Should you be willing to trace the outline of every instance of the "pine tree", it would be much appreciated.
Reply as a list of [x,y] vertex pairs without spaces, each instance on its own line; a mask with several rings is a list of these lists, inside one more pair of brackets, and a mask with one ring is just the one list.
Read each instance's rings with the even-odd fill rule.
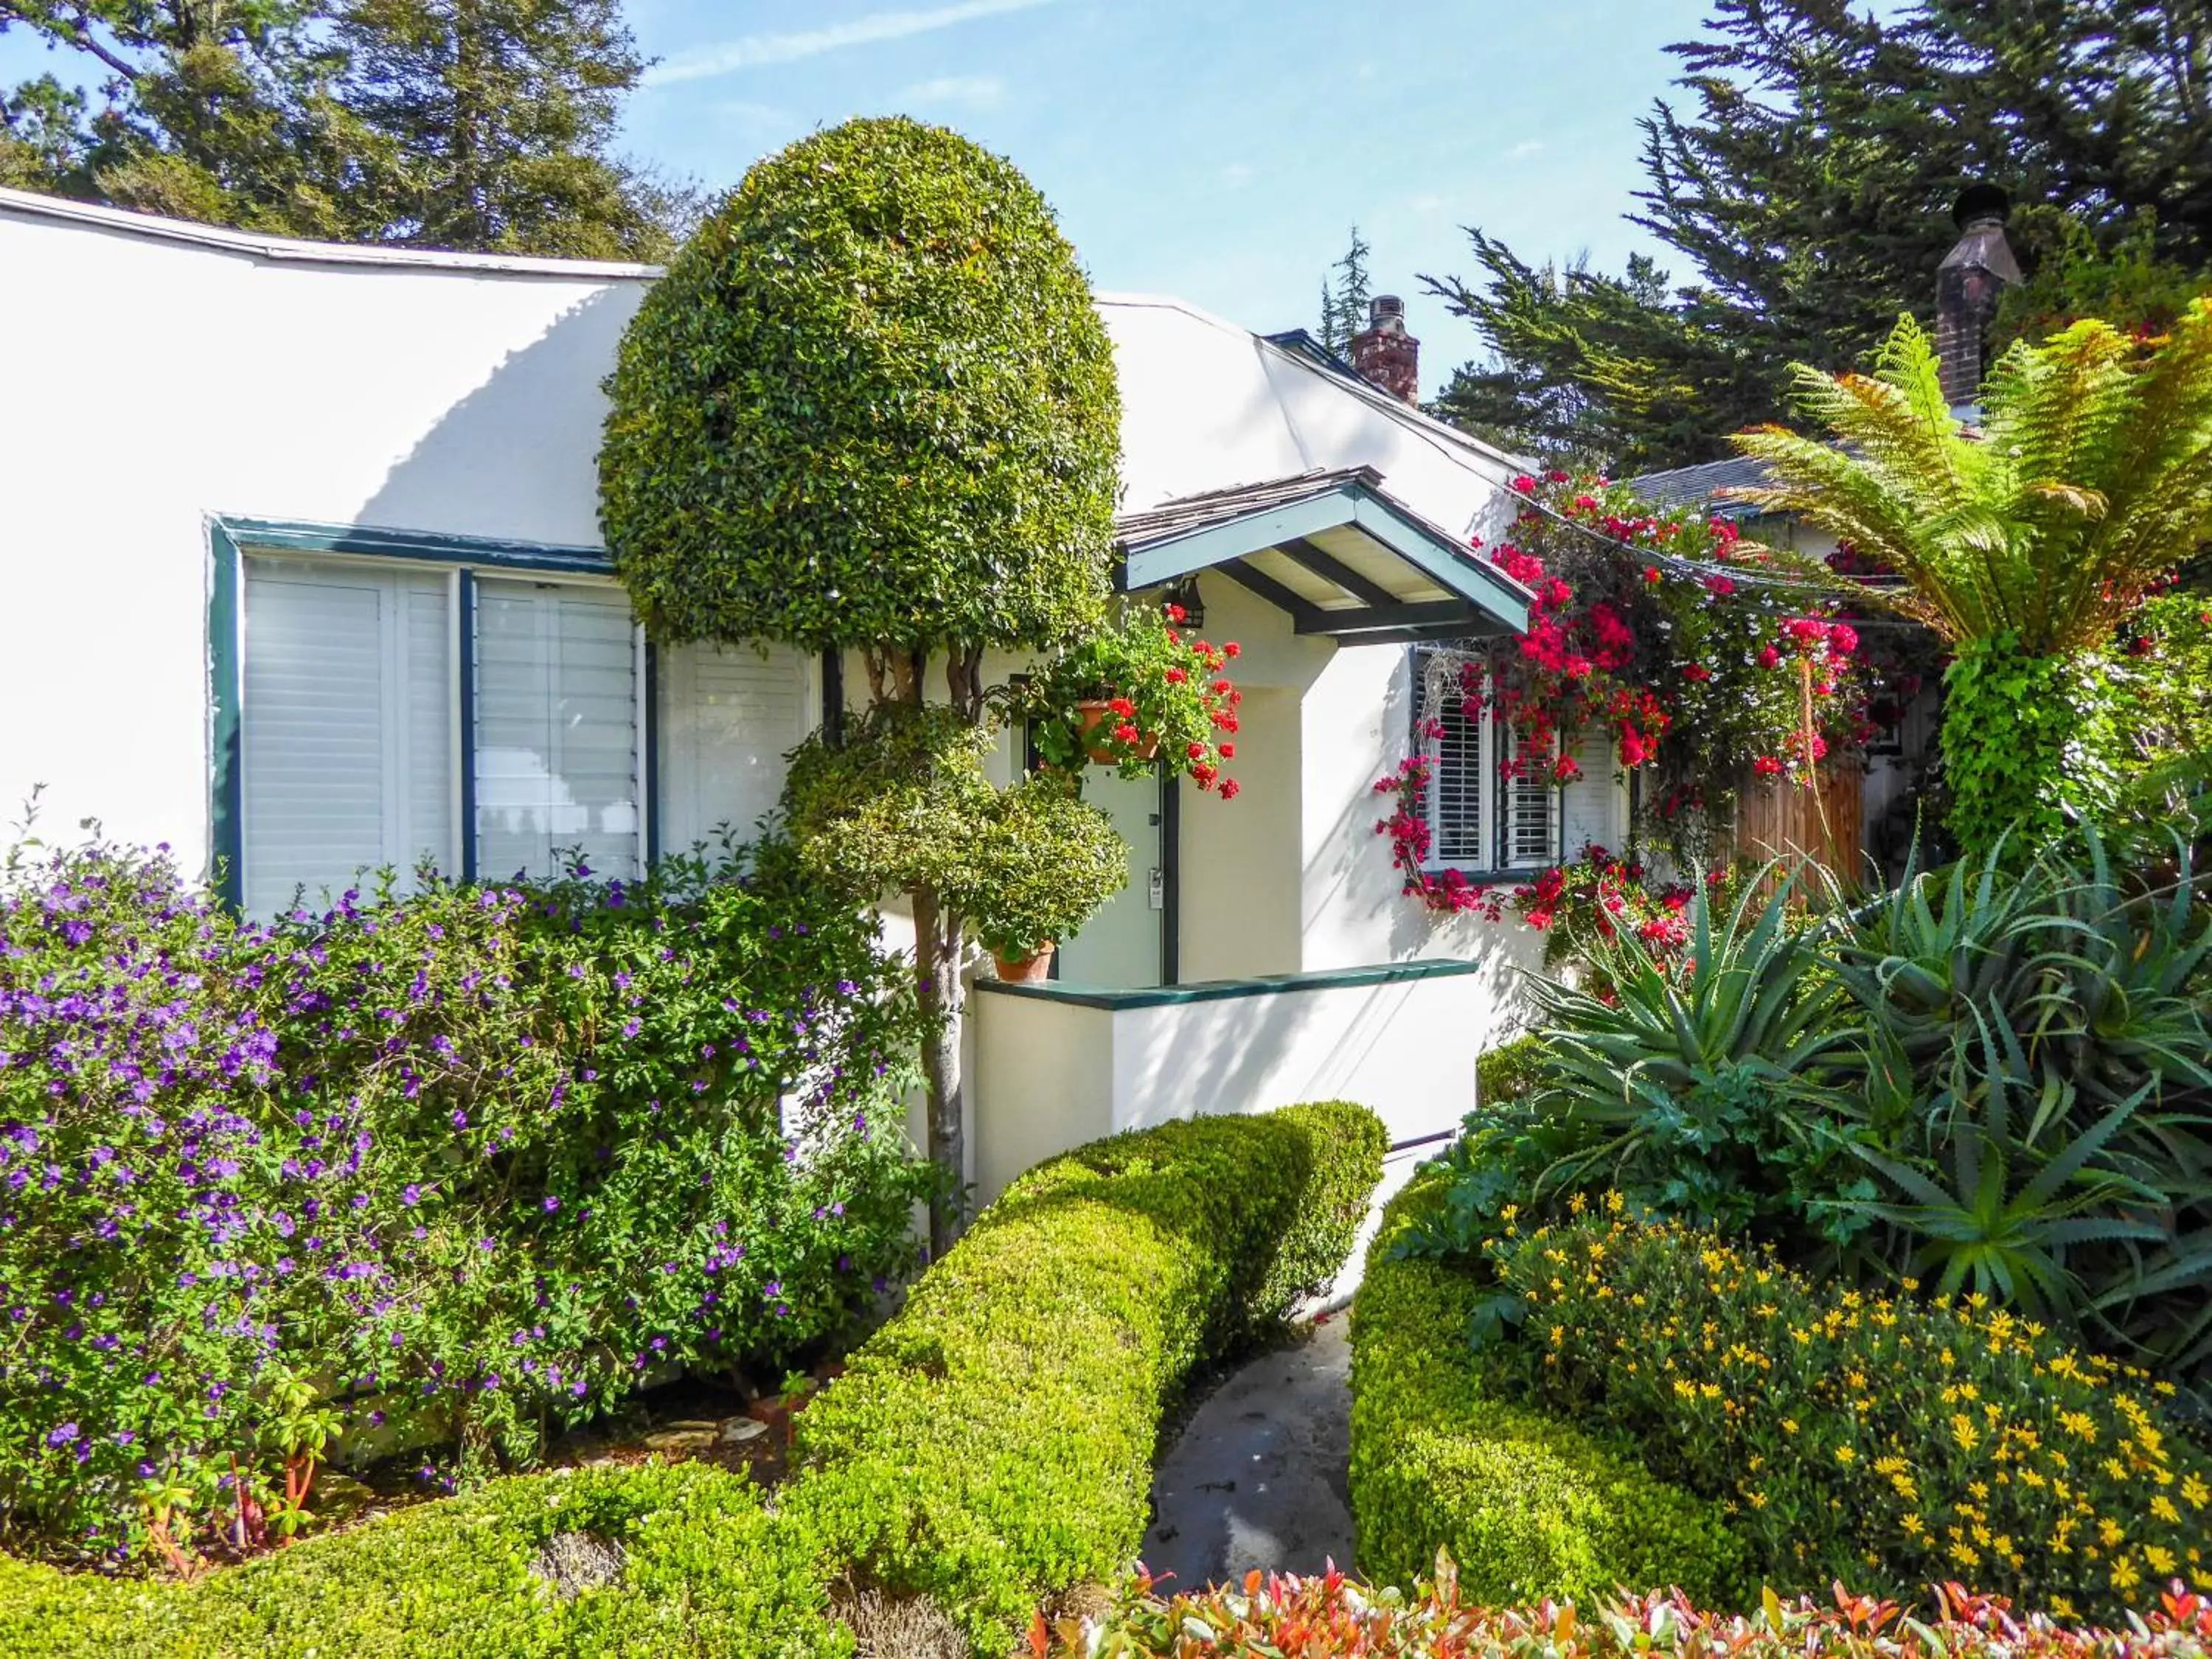
[[1632,219],[1682,258],[1692,279],[1678,285],[1651,264],[1617,278],[1571,270],[1544,282],[1500,244],[1478,234],[1476,279],[1428,279],[1429,288],[1484,331],[1497,362],[1466,370],[1465,417],[1526,428],[1547,443],[1582,445],[1627,469],[1713,459],[1728,431],[1780,414],[1791,361],[1848,367],[1867,361],[1901,310],[1928,314],[1936,265],[1956,234],[1948,212],[1963,181],[1982,177],[2007,187],[2017,204],[2008,234],[2026,265],[2087,240],[2107,256],[2145,223],[2167,288],[2212,264],[2212,0],[2023,0],[1999,8],[1967,0],[1922,0],[1886,21],[1841,0],[1717,0],[1703,37],[1670,48],[1682,62],[1684,99],[1659,104],[1644,123],[1645,186]]
[[590,257],[656,257],[672,249],[684,208],[680,196],[610,155],[621,100],[644,69],[616,0],[345,0],[337,35],[349,60],[343,90],[348,107],[383,142],[370,183],[389,237],[416,245]]
[[0,101],[0,182],[179,217],[314,238],[580,256],[656,258],[679,240],[692,206],[690,194],[630,167],[609,153],[620,100],[644,67],[613,0],[0,0],[0,29],[21,28],[78,60],[98,82],[91,97],[49,74],[21,84]]
[[1349,245],[1346,254],[1331,266],[1334,279],[1323,278],[1321,322],[1321,342],[1330,350],[1341,356],[1347,351],[1352,337],[1367,328],[1370,293],[1370,277],[1366,262],[1371,250],[1355,225],[1351,228]]

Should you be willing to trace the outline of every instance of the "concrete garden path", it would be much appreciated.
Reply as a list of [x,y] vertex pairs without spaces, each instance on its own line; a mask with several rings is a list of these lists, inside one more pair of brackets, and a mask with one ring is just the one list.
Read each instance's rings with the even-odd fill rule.
[[1318,1573],[1329,1560],[1349,1569],[1354,1535],[1346,1490],[1350,1412],[1348,1314],[1330,1314],[1297,1344],[1262,1355],[1230,1375],[1200,1406],[1155,1469],[1153,1521],[1140,1557],[1156,1576],[1174,1572],[1173,1588],[1194,1589],[1258,1568]]

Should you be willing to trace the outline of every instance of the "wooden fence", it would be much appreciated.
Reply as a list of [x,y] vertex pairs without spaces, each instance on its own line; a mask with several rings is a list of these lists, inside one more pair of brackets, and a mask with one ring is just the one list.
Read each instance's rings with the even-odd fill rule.
[[1850,881],[1863,874],[1863,772],[1856,763],[1835,769],[1820,767],[1818,787],[1781,782],[1757,785],[1745,790],[1738,800],[1735,844],[1740,855],[1757,860],[1812,858]]

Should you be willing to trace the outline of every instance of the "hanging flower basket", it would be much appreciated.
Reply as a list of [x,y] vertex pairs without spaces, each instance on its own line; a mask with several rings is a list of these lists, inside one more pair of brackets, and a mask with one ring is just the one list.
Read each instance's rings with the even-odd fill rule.
[[1098,698],[1078,702],[1079,732],[1086,754],[1093,764],[1115,765],[1127,758],[1149,763],[1158,757],[1161,740],[1157,732],[1144,733],[1118,751],[1109,735],[1127,718],[1109,699]]
[[994,951],[994,960],[1000,981],[1013,983],[1036,983],[1048,980],[1056,945],[1048,941],[1026,956],[1016,957]]
[[1172,776],[1190,776],[1200,789],[1232,799],[1238,787],[1221,769],[1233,757],[1242,694],[1222,671],[1240,652],[1234,641],[1218,646],[1183,636],[1182,607],[1134,605],[1119,623],[1085,637],[1026,681],[1006,705],[1010,716],[1027,722],[1040,764],[1078,774],[1088,764],[1109,767],[1133,780],[1163,767]]

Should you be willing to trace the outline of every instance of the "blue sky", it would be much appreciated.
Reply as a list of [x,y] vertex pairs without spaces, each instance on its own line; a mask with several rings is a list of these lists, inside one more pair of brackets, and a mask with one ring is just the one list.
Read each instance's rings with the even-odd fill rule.
[[[953,125],[1016,161],[1042,188],[1100,287],[1176,294],[1259,331],[1315,324],[1320,280],[1357,222],[1370,244],[1376,289],[1405,294],[1431,391],[1477,349],[1473,331],[1418,292],[1417,274],[1468,270],[1464,224],[1481,224],[1531,260],[1586,252],[1608,268],[1648,240],[1621,217],[1638,182],[1637,122],[1674,70],[1662,46],[1695,33],[1701,0],[628,0],[641,48],[659,61],[629,108],[625,146],[635,155],[719,188],[791,138],[855,114],[900,112]],[[15,33],[0,41],[0,77],[9,81],[59,63]]]
[[1360,225],[1378,290],[1404,292],[1430,390],[1478,349],[1473,331],[1418,292],[1417,274],[1468,270],[1464,224],[1480,224],[1531,259],[1586,252],[1608,267],[1649,240],[1620,217],[1639,181],[1637,119],[1672,77],[1664,44],[1695,33],[1704,0],[827,0],[812,6],[707,0],[631,0],[630,19],[644,51],[660,60],[631,106],[627,132],[632,150],[715,185],[732,182],[749,161],[806,131],[856,113],[904,112],[955,126],[1016,161],[1045,191],[1098,286],[1175,294],[1258,331],[1315,325],[1321,276]]

